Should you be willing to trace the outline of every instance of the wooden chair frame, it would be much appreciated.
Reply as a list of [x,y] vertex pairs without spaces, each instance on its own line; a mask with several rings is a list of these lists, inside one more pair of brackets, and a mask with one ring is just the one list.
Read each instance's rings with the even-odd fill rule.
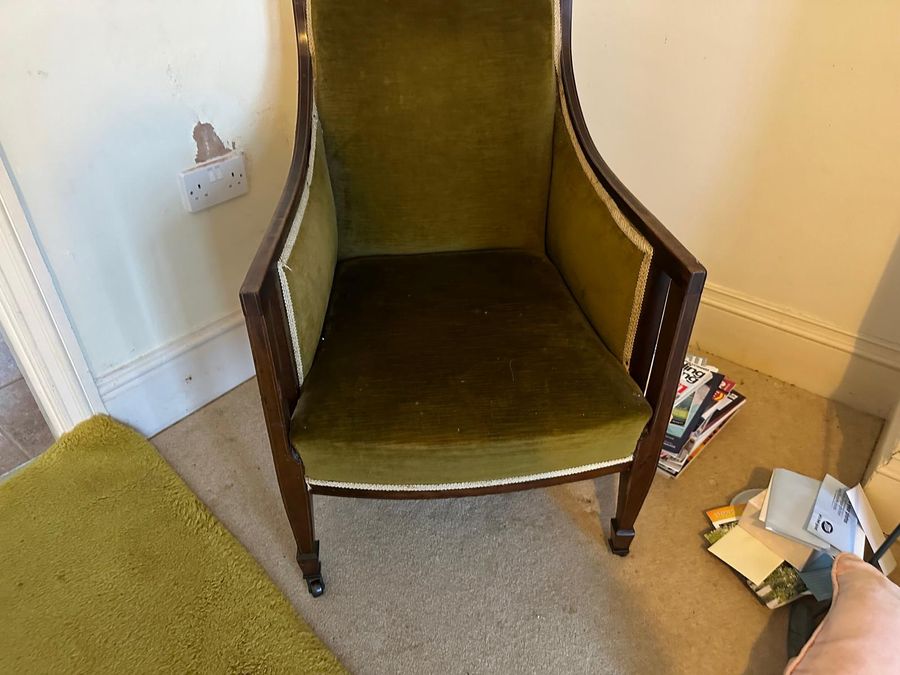
[[298,109],[293,157],[284,191],[240,291],[278,483],[298,548],[297,559],[312,595],[317,596],[324,590],[313,516],[312,494],[388,499],[423,499],[460,497],[522,490],[590,479],[610,473],[621,473],[616,514],[611,523],[610,547],[615,554],[625,556],[635,535],[634,525],[654,477],[679,378],[707,271],[620,181],[600,155],[589,135],[577,94],[571,52],[572,0],[560,0],[561,40],[559,69],[565,100],[577,140],[593,172],[626,217],[652,245],[654,251],[629,372],[643,390],[653,413],[637,444],[632,461],[568,476],[485,487],[414,492],[355,489],[307,485],[301,458],[290,442],[290,421],[301,391],[294,363],[284,303],[276,263],[299,204],[306,176],[311,142],[313,91],[312,65],[308,41],[305,0],[293,0],[298,50]]

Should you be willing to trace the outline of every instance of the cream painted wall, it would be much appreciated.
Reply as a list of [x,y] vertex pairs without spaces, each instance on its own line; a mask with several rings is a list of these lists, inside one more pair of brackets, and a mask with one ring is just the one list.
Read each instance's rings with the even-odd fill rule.
[[[290,1],[229,2],[162,0],[150,3],[97,0],[63,3],[40,0],[10,0],[0,5],[0,145],[28,216],[16,227],[33,229],[108,412],[151,435],[251,376],[253,369],[237,296],[240,284],[281,191],[290,161],[296,105],[296,50]],[[211,123],[224,142],[246,153],[250,194],[200,213],[190,214],[183,209],[175,176],[194,162],[193,128],[199,121]]]
[[[768,318],[768,325],[705,305],[696,335],[704,347],[825,394],[836,393],[856,406],[878,412],[900,393],[900,326],[896,310],[900,285],[900,127],[895,120],[900,106],[900,3],[884,0],[852,5],[834,0],[688,1],[684,2],[574,0],[576,71],[587,119],[599,147],[623,180],[710,267],[711,297]],[[87,359],[110,411],[152,432],[221,392],[251,373],[237,302],[237,289],[284,181],[292,145],[296,67],[289,1],[128,3],[98,0],[75,3],[11,0],[0,5],[0,144]],[[247,153],[251,188],[249,195],[197,215],[184,212],[176,187],[176,173],[193,162],[192,130],[197,121],[211,122],[224,141]],[[783,324],[825,336],[819,343],[773,327]],[[853,352],[857,343],[883,361],[859,360]]]
[[[702,347],[884,416],[900,392],[900,3],[890,0],[850,3],[837,0],[684,1],[642,0],[631,2],[575,0],[573,55],[585,115],[597,146],[623,181],[709,267],[710,299],[724,303],[727,311],[704,305],[694,338]],[[856,345],[881,363],[846,352]]]
[[[95,377],[104,375],[237,311],[239,285],[282,187],[290,159],[295,111],[296,71],[292,15],[288,1],[230,2],[159,0],[153,3],[86,0],[75,3],[11,0],[0,7],[0,141],[35,230]],[[199,214],[188,214],[181,205],[175,174],[194,163],[193,126],[199,121],[211,122],[222,139],[246,153],[251,187],[249,195]]]

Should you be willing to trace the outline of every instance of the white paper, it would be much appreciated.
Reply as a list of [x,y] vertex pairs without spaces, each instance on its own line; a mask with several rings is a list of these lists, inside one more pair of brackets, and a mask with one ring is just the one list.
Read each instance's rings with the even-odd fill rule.
[[798,570],[803,570],[815,551],[812,547],[767,530],[764,523],[759,519],[761,506],[768,494],[764,491],[756,496],[748,502],[739,520],[739,525],[775,553],[783,558],[790,564]]
[[708,549],[712,553],[736,570],[754,584],[760,585],[784,560],[740,527],[735,527]]
[[821,481],[781,468],[773,470],[773,476],[768,492],[768,506],[765,518],[766,529],[811,546],[819,550],[829,550],[831,545],[806,529],[821,485]]
[[853,552],[857,557],[862,558],[864,557],[866,539],[865,534],[861,526],[857,525],[855,534],[856,534],[855,540],[853,548]]
[[769,496],[771,492],[771,488],[774,477],[774,471],[770,478],[769,484],[764,492],[765,496],[760,510],[759,519],[765,522],[767,515],[769,500]]
[[856,547],[858,521],[847,495],[848,487],[827,473],[818,491],[806,528],[810,532],[840,551],[849,552],[854,552]]
[[[847,492],[847,496],[873,551],[877,550],[885,540],[882,528],[861,486],[857,485]],[[890,575],[897,566],[896,560],[890,551],[887,551],[878,562],[885,575]]]

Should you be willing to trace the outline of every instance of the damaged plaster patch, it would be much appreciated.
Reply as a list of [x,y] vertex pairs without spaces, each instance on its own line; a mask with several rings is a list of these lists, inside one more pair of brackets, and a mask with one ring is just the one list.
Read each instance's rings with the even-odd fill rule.
[[212,124],[207,122],[198,122],[193,129],[193,138],[197,147],[197,153],[195,157],[195,163],[202,163],[214,158],[227,154],[229,150],[222,141],[216,132]]

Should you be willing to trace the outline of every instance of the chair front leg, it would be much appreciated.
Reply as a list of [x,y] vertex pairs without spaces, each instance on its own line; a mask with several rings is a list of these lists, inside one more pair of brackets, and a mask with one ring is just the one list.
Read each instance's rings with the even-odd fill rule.
[[[666,298],[654,298],[652,302],[664,301],[653,363],[649,373],[645,395],[653,410],[651,418],[636,447],[633,462],[629,470],[620,475],[616,516],[611,521],[610,547],[613,553],[622,556],[627,555],[635,535],[635,523],[646,498],[655,475],[662,446],[673,406],[676,390],[699,304],[706,272],[702,270],[690,275],[686,283],[677,283],[673,280],[657,278],[653,286],[668,289]],[[647,315],[651,317],[656,313],[649,307]]]
[[324,592],[325,588],[319,555],[319,543],[315,536],[312,496],[306,483],[302,466],[295,453],[291,450],[291,456],[285,461],[276,457],[275,468],[283,503],[297,546],[296,558],[304,577],[310,594],[314,597],[320,597]]
[[[638,456],[642,454],[652,457],[653,453],[647,451],[640,453],[641,445],[650,442],[649,436],[644,436],[639,444],[635,454],[636,460],[631,469],[620,474],[616,515],[611,521],[611,531],[609,541],[610,548],[613,553],[620,556],[629,554],[630,546],[635,536],[635,523],[648,493],[656,470],[656,461],[637,463]],[[657,458],[659,450],[655,451]]]

